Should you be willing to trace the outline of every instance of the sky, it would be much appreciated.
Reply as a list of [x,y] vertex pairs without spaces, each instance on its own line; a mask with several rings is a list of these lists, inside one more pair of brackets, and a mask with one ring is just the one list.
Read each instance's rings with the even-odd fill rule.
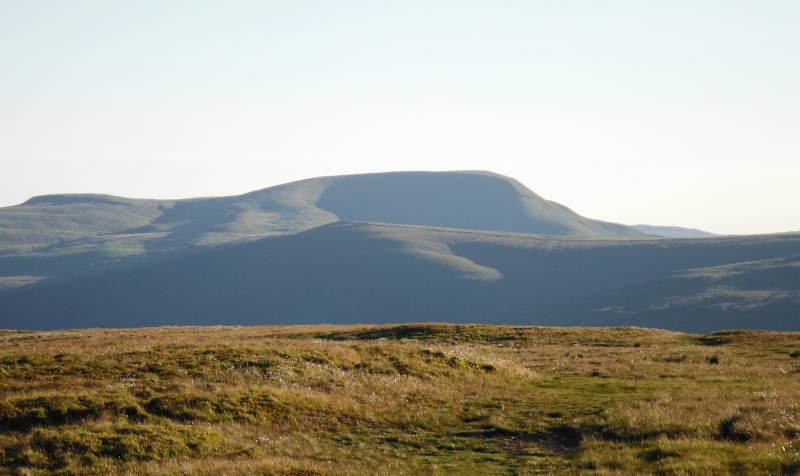
[[797,0],[587,1],[554,0],[176,1],[122,0],[85,1],[1,0],[0,5],[0,207],[18,204],[35,195],[59,193],[102,193],[135,198],[180,198],[233,195],[316,176],[408,170],[489,170],[516,178],[542,197],[564,204],[584,216],[618,223],[680,226],[733,235],[800,231],[800,11]]

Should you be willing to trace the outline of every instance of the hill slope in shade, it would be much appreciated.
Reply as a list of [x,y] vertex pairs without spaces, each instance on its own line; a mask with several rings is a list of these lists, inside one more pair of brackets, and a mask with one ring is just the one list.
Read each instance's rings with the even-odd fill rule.
[[[129,327],[163,325],[235,325],[320,323],[375,323],[429,321],[501,323],[542,325],[592,323],[598,302],[607,307],[604,299],[618,298],[643,310],[621,324],[697,332],[730,327],[718,319],[704,320],[702,308],[708,301],[696,298],[716,289],[717,268],[727,266],[742,280],[724,284],[744,295],[765,294],[780,298],[770,314],[755,306],[728,306],[722,314],[742,328],[796,329],[800,287],[794,259],[800,249],[800,235],[664,240],[608,240],[548,237],[390,225],[338,222],[292,235],[271,237],[172,259],[68,279],[55,279],[0,291],[0,328]],[[750,274],[773,268],[786,273],[786,279],[745,279]],[[655,314],[651,308],[667,299],[686,302]],[[575,302],[588,304],[574,309],[563,308]],[[687,321],[687,309],[701,317]],[[651,286],[667,280],[668,287]]]
[[656,236],[674,238],[696,238],[718,236],[720,235],[697,229],[669,226],[636,225],[633,225],[632,227],[648,234]]
[[767,328],[774,330],[795,330],[800,328],[800,254],[785,257],[686,270],[668,276],[642,282],[545,310],[549,322],[576,325],[589,322],[599,326],[626,326],[657,327],[657,323],[668,322],[675,328],[718,329]]
[[613,237],[643,237],[647,235],[630,227],[583,218],[561,205],[542,199],[513,179],[486,172],[400,172],[394,173],[315,178],[278,186],[238,196],[179,200],[141,200],[89,194],[37,196],[20,205],[0,209],[0,253],[20,253],[62,244],[86,237],[118,235],[153,235],[140,238],[152,247],[151,239],[166,246],[213,244],[298,232],[340,219],[348,221],[371,221],[496,231],[509,231],[544,234]]
[[238,196],[179,200],[139,200],[100,195],[57,195],[34,197],[21,205],[0,209],[0,289],[24,285],[59,276],[68,276],[129,267],[204,251],[218,245],[296,233],[339,220],[391,222],[485,230],[606,237],[649,236],[632,228],[583,218],[562,206],[542,199],[512,179],[486,172],[406,172],[316,178],[269,188]]
[[433,321],[550,325],[630,325],[700,332],[736,327],[798,331],[800,307],[800,235],[656,239],[634,228],[587,219],[560,205],[542,199],[512,179],[485,172],[400,172],[310,179],[231,197],[178,200],[136,200],[97,195],[61,195],[37,197],[19,206],[0,209],[0,328],[62,328],[221,324],[370,323]]
[[316,203],[317,207],[335,213],[341,220],[391,223],[456,228],[461,229],[553,235],[586,236],[613,238],[648,237],[649,235],[627,226],[584,218],[562,205],[541,198],[514,179],[487,172],[397,172],[336,177],[322,193]]

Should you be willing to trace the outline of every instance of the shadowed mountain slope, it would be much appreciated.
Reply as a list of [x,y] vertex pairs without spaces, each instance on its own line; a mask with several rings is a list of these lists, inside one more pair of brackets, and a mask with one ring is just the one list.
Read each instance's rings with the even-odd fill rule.
[[433,321],[563,325],[633,325],[699,332],[735,327],[799,331],[800,289],[800,235],[657,239],[631,227],[587,219],[556,203],[546,201],[512,179],[487,172],[400,172],[310,179],[231,197],[178,200],[137,200],[98,195],[59,195],[36,197],[19,206],[0,209],[0,328],[134,327],[139,326],[223,324],[370,323]]
[[389,173],[316,178],[282,185],[238,196],[179,200],[141,200],[89,194],[39,196],[17,206],[0,208],[0,254],[20,253],[63,244],[87,237],[118,235],[154,235],[140,239],[147,241],[166,242],[163,246],[176,246],[214,244],[298,232],[338,220],[384,222],[495,231],[610,237],[644,237],[648,235],[630,227],[587,219],[558,204],[544,200],[513,179],[486,172],[398,172]]
[[[730,327],[720,320],[703,321],[704,295],[719,288],[713,279],[720,276],[741,281],[724,282],[728,289],[744,295],[767,294],[781,298],[780,312],[761,314],[756,307],[727,307],[725,316],[740,327],[771,329],[797,328],[800,285],[795,264],[800,253],[800,235],[664,240],[609,240],[466,231],[408,226],[338,222],[296,234],[219,247],[201,253],[66,279],[57,278],[0,292],[0,328],[132,327],[136,326],[225,324],[370,323],[429,321],[529,324],[593,324],[598,303],[629,303],[639,315],[629,324],[697,332]],[[655,313],[650,312],[666,300],[685,302],[699,318],[686,319],[687,307]],[[787,277],[764,280],[753,274],[773,269]]]
[[54,277],[90,273],[111,268],[122,268],[204,251],[212,246],[296,233],[339,220],[386,222],[482,230],[607,237],[642,237],[649,236],[630,227],[583,218],[563,206],[542,199],[514,180],[487,172],[400,172],[394,173],[315,178],[269,188],[238,196],[179,200],[139,200],[100,195],[55,195],[35,197],[20,205],[0,209],[0,289],[24,285]]
[[[671,275],[641,282],[608,292],[537,311],[536,315],[547,315],[544,323],[560,323],[566,325],[579,325],[589,323],[594,326],[625,326],[656,327],[667,321],[672,328],[684,328],[702,332],[723,329],[761,329],[793,331],[800,329],[800,253],[783,257],[685,270]],[[524,313],[516,318],[524,320],[532,314]]]
[[587,236],[613,238],[647,237],[648,235],[631,227],[584,218],[562,205],[541,198],[514,179],[487,172],[396,172],[392,173],[357,175],[337,177],[322,193],[316,203],[317,207],[334,213],[342,220],[393,223],[477,230],[553,235]]

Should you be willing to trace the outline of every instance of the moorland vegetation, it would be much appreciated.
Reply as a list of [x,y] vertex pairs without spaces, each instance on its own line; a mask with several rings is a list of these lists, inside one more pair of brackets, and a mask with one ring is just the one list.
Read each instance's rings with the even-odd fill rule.
[[390,326],[180,327],[33,332],[0,331],[0,475],[216,475],[439,474],[672,475],[800,475],[800,334],[753,331],[730,331],[701,335],[635,328],[562,328],[429,324]]

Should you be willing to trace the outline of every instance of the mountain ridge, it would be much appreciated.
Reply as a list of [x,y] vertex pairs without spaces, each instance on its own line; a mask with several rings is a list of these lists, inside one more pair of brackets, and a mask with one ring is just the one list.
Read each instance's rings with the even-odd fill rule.
[[436,321],[531,325],[630,325],[706,333],[731,323],[752,328],[793,330],[800,303],[800,234],[659,238],[627,226],[588,219],[559,204],[545,200],[512,179],[488,172],[402,172],[307,179],[234,196],[173,200],[128,199],[104,195],[80,194],[33,197],[22,205],[0,209],[0,327],[40,329],[177,325],[337,324]]
[[[0,208],[0,278],[12,285],[14,276],[48,276],[90,271],[97,268],[111,267],[142,259],[158,259],[169,254],[191,254],[207,247],[296,233],[337,221],[374,221],[528,233],[532,232],[613,237],[651,237],[632,228],[581,217],[562,205],[546,201],[513,179],[488,172],[404,172],[323,177],[302,180],[228,197],[212,197],[176,200],[134,199],[98,194],[69,194],[36,196],[17,206]],[[372,194],[354,193],[347,188],[372,188]],[[375,211],[375,203],[384,203],[384,209]],[[392,183],[394,188],[387,194],[386,182]],[[491,192],[500,188],[503,193],[497,196]],[[20,284],[28,283],[31,279],[17,279]],[[354,204],[354,195],[361,201]]]
[[[16,206],[0,208],[0,253],[23,252],[84,237],[129,231],[164,231],[177,235],[188,234],[187,242],[215,244],[252,238],[297,232],[335,221],[371,221],[485,230],[567,235],[585,235],[609,237],[647,237],[647,234],[626,226],[581,217],[565,206],[541,198],[514,179],[486,171],[461,171],[457,172],[398,172],[320,177],[287,183],[234,196],[181,199],[177,200],[135,199],[99,194],[63,194],[36,196]],[[406,210],[407,216],[399,222],[386,214],[397,210],[383,210],[383,214],[363,210],[380,202],[398,206],[411,200],[420,192],[429,194],[428,200],[417,200],[417,210]],[[447,220],[455,214],[467,219],[482,207],[483,215],[477,215],[465,226],[459,223],[440,223],[435,220]],[[351,198],[346,210],[338,209],[347,217],[341,218],[324,206],[342,205],[342,195]],[[34,229],[28,234],[30,242],[34,233],[39,233],[39,241],[26,246],[18,230],[23,228]],[[518,214],[501,227],[490,221],[508,213],[511,207]],[[420,215],[438,207],[441,212],[434,220],[419,220]],[[499,191],[498,184],[513,192],[513,197],[505,192],[503,204],[491,191]],[[372,194],[349,191],[348,187],[366,187]],[[107,222],[87,221],[85,216],[100,215]],[[387,196],[386,182],[394,183],[393,196]],[[187,221],[199,221],[199,226],[179,224]],[[352,203],[353,195],[360,197],[360,203]],[[35,227],[31,215],[38,221]],[[16,230],[18,237],[11,236]]]

